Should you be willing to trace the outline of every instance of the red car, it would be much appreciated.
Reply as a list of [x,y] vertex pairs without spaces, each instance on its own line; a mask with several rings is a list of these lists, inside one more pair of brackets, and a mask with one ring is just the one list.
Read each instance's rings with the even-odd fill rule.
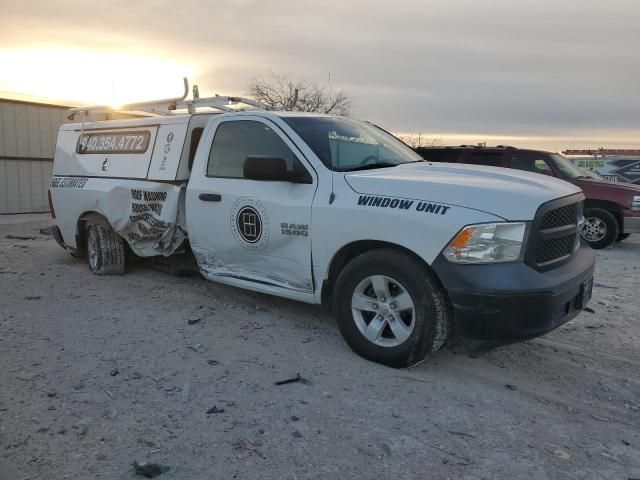
[[584,211],[585,220],[582,231],[582,236],[593,248],[600,249],[627,238],[631,233],[640,233],[640,186],[627,183],[609,182],[596,174],[579,168],[561,155],[549,152],[502,146],[494,147],[463,146],[456,147],[421,147],[414,149],[426,160],[436,162],[465,163],[518,169],[553,176],[572,183],[580,187],[586,196]]

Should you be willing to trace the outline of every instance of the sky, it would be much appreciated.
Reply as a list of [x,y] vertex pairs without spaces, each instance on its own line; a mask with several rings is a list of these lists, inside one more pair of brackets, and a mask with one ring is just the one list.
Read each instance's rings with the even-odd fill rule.
[[80,103],[115,104],[135,100],[179,96],[184,75],[199,86],[201,94],[246,95],[250,80],[274,72],[327,84],[330,73],[333,90],[342,89],[354,98],[353,117],[370,120],[393,132],[421,134],[427,144],[489,143],[560,150],[565,148],[640,147],[640,0],[420,0],[373,1],[241,0],[126,1],[28,0],[1,0],[0,35],[0,96]]

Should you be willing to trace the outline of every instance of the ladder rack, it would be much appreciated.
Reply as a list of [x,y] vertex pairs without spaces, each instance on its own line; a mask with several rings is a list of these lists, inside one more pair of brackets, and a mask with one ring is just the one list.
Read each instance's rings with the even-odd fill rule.
[[[90,114],[100,114],[109,115],[117,113],[143,117],[174,115],[176,110],[186,110],[190,114],[196,113],[198,108],[210,108],[225,112],[251,109],[270,110],[270,107],[254,100],[242,97],[230,96],[219,96],[200,98],[197,84],[193,88],[193,99],[186,100],[189,92],[188,78],[184,77],[184,94],[180,97],[133,103],[128,104],[116,109],[110,106],[102,105],[70,108],[68,119],[73,120],[76,114],[82,114],[82,121]],[[231,108],[245,104],[248,108]]]

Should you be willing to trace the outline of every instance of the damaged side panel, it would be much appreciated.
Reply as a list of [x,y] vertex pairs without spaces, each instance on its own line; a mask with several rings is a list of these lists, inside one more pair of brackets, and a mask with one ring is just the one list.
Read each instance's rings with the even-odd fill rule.
[[99,213],[107,219],[116,232],[126,240],[134,253],[144,257],[160,255],[169,256],[178,249],[186,237],[186,222],[184,212],[185,185],[133,180],[120,180],[116,183],[107,179],[84,177],[64,177],[56,176],[51,179],[50,188],[53,201],[59,208],[59,225],[65,244],[76,246],[77,222],[82,215],[89,212]]
[[218,260],[214,252],[201,250],[196,248],[194,252],[201,274],[208,280],[260,292],[279,296],[309,303],[314,303],[315,299],[311,284],[306,277],[300,275],[300,265],[293,264],[287,265],[270,275],[265,275],[264,270],[256,270],[257,266],[253,267],[244,263],[224,264]]
[[[292,261],[280,258],[275,259],[263,254],[256,254],[252,258],[240,257],[227,263],[221,262],[214,251],[201,249],[195,247],[194,252],[202,274],[207,278],[219,280],[223,278],[236,278],[254,281],[267,285],[271,284],[278,287],[312,294],[312,287],[310,279],[305,273],[305,265],[300,265]],[[276,261],[280,263],[278,270],[266,267],[273,265]]]

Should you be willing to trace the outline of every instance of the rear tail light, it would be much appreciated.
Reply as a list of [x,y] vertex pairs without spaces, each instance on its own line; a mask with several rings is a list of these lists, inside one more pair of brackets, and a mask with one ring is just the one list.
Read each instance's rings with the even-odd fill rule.
[[51,194],[50,190],[48,190],[48,201],[50,213],[52,218],[55,219],[56,217]]

